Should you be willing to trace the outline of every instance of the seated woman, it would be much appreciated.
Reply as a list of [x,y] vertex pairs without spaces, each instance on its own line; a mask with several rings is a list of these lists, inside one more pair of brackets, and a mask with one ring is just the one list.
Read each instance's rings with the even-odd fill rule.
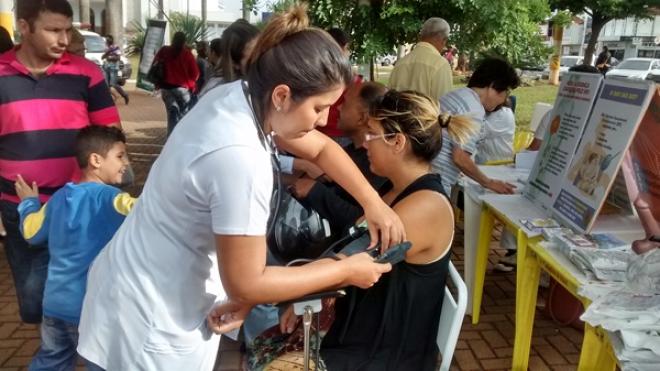
[[[476,129],[469,118],[453,116],[439,113],[438,103],[419,93],[407,91],[401,93],[390,89],[381,101],[372,105],[364,145],[368,153],[371,171],[388,179],[390,189],[382,197],[401,218],[413,247],[407,253],[405,261],[398,264],[375,285],[367,290],[348,288],[346,297],[336,301],[335,308],[336,317],[322,343],[321,357],[329,370],[435,370],[438,353],[436,339],[454,231],[454,221],[451,204],[443,190],[440,175],[431,173],[430,163],[442,147],[442,129],[446,128],[456,142],[465,141]],[[297,320],[289,309],[283,316],[280,325],[282,332],[292,332]],[[274,350],[272,342],[262,342]],[[257,356],[262,361],[273,357]],[[258,369],[259,364],[250,362]]]

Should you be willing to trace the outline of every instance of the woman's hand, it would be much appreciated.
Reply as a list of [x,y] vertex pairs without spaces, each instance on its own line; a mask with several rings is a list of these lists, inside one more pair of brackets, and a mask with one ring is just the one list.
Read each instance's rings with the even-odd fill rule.
[[369,248],[374,247],[380,240],[382,252],[394,244],[402,243],[406,238],[404,226],[398,215],[386,204],[379,197],[377,200],[364,209],[364,216],[367,222],[371,240]]
[[216,334],[223,334],[231,331],[240,328],[252,307],[237,303],[230,300],[225,302],[220,303],[213,308],[207,317],[207,326]]
[[295,329],[297,325],[299,318],[294,312],[293,305],[289,305],[282,315],[280,317],[280,329],[283,334],[288,334],[292,333]]
[[382,274],[388,272],[392,269],[392,265],[388,263],[383,264],[375,262],[373,257],[366,252],[352,255],[345,259],[341,260],[339,264],[347,264],[350,273],[347,279],[346,285],[352,285],[360,288],[367,289],[373,286],[380,278]]

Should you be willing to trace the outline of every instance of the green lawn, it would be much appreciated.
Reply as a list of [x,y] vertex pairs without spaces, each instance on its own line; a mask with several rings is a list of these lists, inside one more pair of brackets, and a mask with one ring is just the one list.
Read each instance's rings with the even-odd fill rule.
[[[516,114],[516,123],[519,128],[525,128],[529,126],[535,103],[540,102],[553,104],[559,87],[548,84],[546,80],[536,81],[536,85],[528,87],[520,87],[511,93],[517,97]],[[389,74],[392,68],[380,67],[377,70],[378,74],[377,81],[387,85],[389,78]],[[462,76],[455,76],[453,83],[455,88],[460,88],[466,86],[466,83],[461,81]]]

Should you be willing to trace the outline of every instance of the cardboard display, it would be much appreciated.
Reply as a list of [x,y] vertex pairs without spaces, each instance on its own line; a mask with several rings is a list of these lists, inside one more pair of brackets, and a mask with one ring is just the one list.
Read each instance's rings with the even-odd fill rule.
[[592,107],[600,88],[603,77],[599,74],[575,73],[568,73],[562,80],[551,116],[551,120],[544,135],[543,142],[536,159],[528,180],[529,186],[525,191],[525,197],[545,210],[550,211],[568,171],[569,166],[587,124]]
[[606,79],[603,84],[584,132],[563,180],[558,194],[552,205],[553,215],[562,223],[581,233],[589,233],[610,190],[623,160],[624,155],[630,145],[650,101],[655,86],[652,82],[611,79]]

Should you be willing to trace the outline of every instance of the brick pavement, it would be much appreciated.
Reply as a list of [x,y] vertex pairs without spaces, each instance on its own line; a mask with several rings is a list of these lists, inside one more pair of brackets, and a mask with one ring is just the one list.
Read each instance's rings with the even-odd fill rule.
[[[475,327],[471,325],[469,317],[465,319],[452,364],[452,370],[506,370],[510,368],[514,334],[515,273],[499,273],[489,269],[485,283],[481,323]],[[127,133],[129,143],[128,148],[136,175],[136,185],[129,190],[133,195],[138,195],[151,165],[159,153],[165,138],[165,115],[162,101],[143,92],[130,91],[132,103],[128,106],[118,103],[124,127]],[[26,366],[38,348],[39,340],[36,326],[20,324],[11,276],[4,253],[0,253],[0,371],[28,370]],[[576,370],[583,334],[571,327],[559,326],[537,311],[529,365],[529,370]],[[223,339],[220,354],[215,370],[230,371],[241,370],[242,357],[237,343]],[[459,227],[455,240],[452,260],[460,272],[463,268],[463,234]],[[491,267],[502,252],[495,241],[489,258]]]

